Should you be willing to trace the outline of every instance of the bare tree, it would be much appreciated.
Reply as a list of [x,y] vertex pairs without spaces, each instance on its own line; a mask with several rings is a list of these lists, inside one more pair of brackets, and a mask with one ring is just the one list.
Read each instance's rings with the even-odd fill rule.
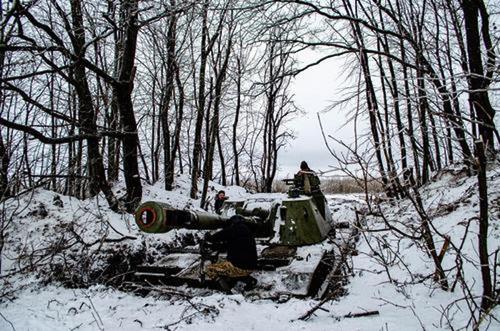
[[[220,124],[220,119],[221,106],[223,95],[223,85],[225,82],[227,74],[229,59],[231,54],[234,34],[234,16],[230,15],[231,17],[227,29],[227,36],[224,42],[222,38],[223,34],[219,33],[217,52],[213,54],[212,64],[215,77],[215,81],[213,101],[213,113],[210,121],[207,121],[208,133],[206,137],[206,153],[203,177],[204,181],[201,199],[201,205],[203,206],[206,199],[208,188],[208,181],[212,179],[213,167],[213,162],[216,143],[220,141],[220,132],[219,128]],[[221,146],[219,142],[219,151],[221,151]]]
[[[495,111],[490,102],[488,92],[488,88],[491,82],[493,74],[495,70],[496,56],[490,35],[489,16],[486,6],[482,0],[477,1],[463,0],[461,4],[464,16],[469,69],[468,78],[471,102],[474,108],[476,117],[479,122],[479,133],[484,143],[489,154],[494,156],[494,140],[495,124],[493,120],[495,115]],[[481,48],[481,36],[487,56],[486,66],[483,67]],[[482,24],[481,35],[479,33],[479,17],[481,17]]]
[[101,191],[103,192],[112,210],[118,211],[119,207],[118,199],[117,201],[106,178],[102,155],[99,149],[99,140],[97,132],[95,111],[93,106],[92,97],[88,84],[86,70],[82,60],[85,56],[85,44],[86,44],[81,2],[80,0],[71,0],[71,14],[73,22],[73,31],[74,36],[73,43],[74,52],[77,56],[74,66],[74,83],[79,102],[79,120],[81,124],[81,131],[92,136],[87,139],[87,159],[90,179],[89,188],[90,194],[94,195]]

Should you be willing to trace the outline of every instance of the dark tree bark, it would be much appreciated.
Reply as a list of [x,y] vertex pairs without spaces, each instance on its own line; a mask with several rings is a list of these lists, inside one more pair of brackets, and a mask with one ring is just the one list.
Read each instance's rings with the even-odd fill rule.
[[[161,117],[160,111],[157,112],[156,102],[153,102],[151,106],[151,114],[152,112],[151,121],[151,143],[149,147],[149,150],[151,158],[151,179],[152,183],[156,183],[159,178],[159,149],[161,133],[157,135],[157,128],[161,127],[161,125],[158,125],[156,119],[158,115]],[[156,97],[157,93],[157,80],[153,78],[152,82],[151,95]]]
[[441,159],[441,150],[439,137],[437,129],[437,124],[434,116],[432,112],[430,110],[429,115],[429,119],[431,127],[432,136],[434,144],[434,162],[430,162],[435,165],[435,170],[437,171],[441,170],[442,166]]
[[25,182],[25,186],[29,187],[33,187],[34,183],[33,182],[32,172],[29,157],[28,135],[25,133],[23,136],[23,152],[24,172],[26,173],[26,177],[28,181],[27,186]]
[[286,61],[280,53],[279,50],[280,45],[273,41],[271,41],[271,45],[269,46],[268,63],[268,86],[266,89],[266,108],[264,124],[263,143],[263,154],[261,170],[263,177],[262,175],[261,191],[266,192],[272,192],[272,185],[276,171],[276,164],[277,152],[275,144],[277,138],[275,122],[275,118],[278,106],[277,107],[278,95],[283,85],[283,78],[279,78],[284,61]]
[[[52,178],[51,181],[51,186],[52,190],[57,192],[57,145],[52,143],[51,148],[51,159],[50,174]],[[54,109],[55,98],[54,91],[55,93],[54,86],[55,74],[51,74],[49,85],[49,97],[50,109],[53,113]],[[57,132],[57,121],[54,115],[51,115],[51,137],[55,139],[58,135]],[[50,54],[51,58],[54,54]]]
[[[419,68],[417,71],[417,85],[418,105],[418,109],[419,123],[422,139],[422,167],[421,180],[423,185],[428,182],[430,175],[429,171],[433,171],[434,169],[431,160],[431,156],[429,140],[429,136],[427,122],[427,115],[429,111],[427,96],[425,88],[425,81],[423,75],[423,69]],[[417,66],[420,66],[419,62],[417,59]]]
[[[68,168],[67,177],[64,194],[69,195],[75,196],[75,182],[76,160],[75,154],[76,149],[74,141],[68,144]],[[73,120],[77,118],[77,113],[76,99],[75,94],[73,88],[69,85],[69,91],[70,99],[69,103],[70,115],[71,119]],[[75,127],[74,120],[70,125],[69,131],[70,135],[74,135]],[[68,76],[74,76],[71,72]]]
[[[389,184],[383,161],[382,152],[383,146],[380,140],[379,131],[377,125],[377,115],[379,112],[377,99],[370,72],[369,61],[365,47],[359,23],[354,21],[350,23],[353,32],[355,41],[358,49],[360,50],[358,54],[358,59],[360,62],[362,72],[365,86],[366,99],[369,117],[370,128],[375,149],[375,153],[377,161],[377,164],[382,181],[383,186],[388,196],[392,196],[393,194]],[[351,12],[350,3],[343,1],[345,7]]]
[[[224,54],[219,53],[217,56],[218,59],[214,65],[214,71],[216,75],[215,80],[213,112],[213,116],[210,125],[209,133],[207,136],[207,150],[204,169],[203,180],[204,178],[201,201],[201,206],[204,206],[208,190],[208,182],[212,179],[213,167],[213,162],[215,147],[219,134],[219,118],[222,96],[223,83],[225,82],[226,78],[229,59],[231,53],[232,41],[232,31],[229,31],[227,43]],[[222,59],[222,64],[217,63]],[[216,67],[220,65],[220,68]],[[219,151],[220,149],[220,143],[219,145]]]
[[481,303],[481,309],[483,313],[486,313],[494,306],[495,302],[493,290],[493,285],[491,277],[491,272],[489,263],[488,246],[488,229],[489,225],[488,206],[488,191],[486,173],[487,158],[485,152],[484,143],[481,141],[477,141],[475,146],[478,184],[479,190],[479,206],[480,210],[479,221],[478,247],[483,287],[483,291]]
[[262,183],[256,183],[262,192],[271,192],[272,188],[272,180],[270,177],[270,166],[273,158],[271,145],[272,137],[272,119],[275,108],[276,97],[278,88],[276,87],[275,74],[275,68],[274,59],[276,55],[275,52],[275,44],[272,40],[269,49],[268,69],[269,73],[269,85],[266,91],[266,108],[264,124],[263,143],[263,155],[261,168],[262,176]]
[[[495,111],[490,102],[488,90],[491,81],[491,63],[495,64],[495,56],[493,48],[489,39],[489,22],[487,13],[482,0],[462,0],[462,7],[464,16],[467,46],[469,70],[469,74],[468,78],[470,90],[470,98],[472,102],[478,122],[479,134],[485,144],[487,154],[494,155],[494,133],[495,125],[494,121]],[[484,72],[481,50],[479,26],[478,18],[481,11],[483,41],[486,46],[488,54],[488,63],[490,67]]]
[[218,149],[221,171],[221,185],[226,186],[227,186],[227,177],[225,161],[224,150],[221,140],[221,132],[218,128],[217,131],[217,137],[216,135]]
[[97,134],[96,119],[96,115],[93,108],[92,97],[87,80],[87,76],[85,71],[85,67],[81,61],[85,56],[85,33],[83,23],[81,0],[71,0],[71,11],[73,23],[73,32],[75,37],[73,40],[73,47],[79,58],[74,64],[74,73],[75,87],[79,102],[79,119],[83,133],[92,135],[94,136],[87,139],[87,159],[89,174],[89,194],[94,195],[102,190],[106,198],[111,209],[115,211],[119,210],[119,204],[113,193],[109,184],[106,179],[102,156],[99,147],[99,139]]
[[138,160],[138,140],[137,125],[134,112],[132,100],[132,94],[135,71],[135,65],[134,67],[138,30],[139,30],[137,18],[138,10],[138,0],[122,0],[121,14],[123,18],[123,33],[121,37],[122,48],[118,68],[118,78],[113,87],[113,92],[116,98],[117,106],[119,112],[121,128],[124,134],[122,139],[123,157],[123,167],[127,193],[125,199],[125,206],[128,211],[134,211],[142,197],[142,186],[139,173]]
[[[406,102],[406,114],[408,126],[408,136],[410,140],[413,157],[413,166],[415,169],[416,184],[420,185],[422,181],[420,174],[420,168],[419,151],[416,140],[414,131],[413,120],[413,110],[411,100],[411,95],[410,90],[408,68],[404,64],[402,67],[403,73],[404,89],[405,93],[404,94]],[[405,63],[406,61],[406,52],[404,46],[403,40],[401,39],[400,44],[401,57]],[[411,175],[411,173],[408,174]]]
[[178,104],[176,120],[175,128],[173,137],[173,141],[171,151],[171,155],[169,159],[169,163],[167,165],[167,176],[165,180],[166,184],[166,188],[168,187],[172,189],[174,180],[174,176],[175,162],[178,154],[179,156],[179,168],[182,172],[182,158],[180,154],[180,135],[181,133],[184,114],[184,108],[185,96],[184,87],[180,77],[179,69],[176,64],[175,76],[176,78],[177,93],[178,95]]
[[[108,157],[107,161],[108,171],[108,181],[117,181],[119,178],[120,151],[121,143],[119,139],[113,137],[109,137],[108,142],[108,147],[107,151]],[[113,93],[109,116],[108,121],[108,126],[111,131],[117,131],[119,127],[119,121],[120,123],[118,107],[115,95]]]
[[[402,121],[400,108],[399,97],[399,91],[396,74],[393,62],[390,58],[386,59],[389,70],[390,78],[390,90],[392,98],[393,108],[394,112],[394,116],[396,120],[396,124],[398,135],[400,149],[401,159],[401,163],[403,171],[403,177],[406,182],[408,179],[409,171],[407,157],[406,145],[404,137],[404,132],[405,128]],[[385,36],[382,44],[385,52],[389,54],[389,46],[387,36]],[[380,20],[382,24],[382,28],[384,28],[383,21],[381,15]],[[380,16],[381,14],[380,10],[379,12]]]
[[[380,111],[377,115],[380,125],[380,131],[382,140],[382,144],[385,158],[388,169],[389,180],[392,192],[394,192],[394,196],[397,197],[401,194],[400,190],[401,184],[396,170],[396,166],[392,152],[391,134],[390,130],[391,128],[391,124],[389,120],[389,116],[390,110],[389,111],[386,83],[387,78],[383,64],[382,56],[379,54],[378,61],[380,76],[380,80],[384,112],[384,121],[382,121]],[[378,50],[381,52],[381,41],[379,38],[377,45]]]
[[[460,113],[460,108],[457,93],[453,67],[453,63],[451,59],[450,30],[448,20],[446,17],[445,22],[446,46],[446,50],[444,51],[446,62],[448,68],[451,91],[451,99],[455,113]],[[436,26],[436,36],[435,40],[436,50],[436,55],[438,63],[440,75],[443,84],[446,84],[446,80],[445,67],[441,61],[440,40],[440,28],[439,11],[436,3],[432,3],[434,9]],[[451,130],[451,123],[445,116],[444,121],[446,129],[445,143],[443,147],[446,151],[447,160],[444,162],[453,163],[454,159],[453,152],[453,144]]]
[[8,178],[8,172],[10,161],[10,154],[4,143],[3,137],[0,134],[0,192],[0,201],[1,201],[10,196],[10,192]]
[[[10,155],[9,146],[5,146],[4,139],[0,130],[0,201],[10,196],[10,192],[8,178],[8,172],[10,161]],[[0,78],[3,78],[4,71],[5,57],[5,51],[0,50]],[[1,82],[0,84],[0,105],[3,110],[4,104],[4,93]],[[2,28],[0,35],[0,43],[7,43],[9,38],[5,34]]]
[[205,84],[206,66],[209,52],[209,48],[207,47],[208,29],[207,25],[208,7],[208,1],[205,1],[203,5],[202,31],[201,42],[200,66],[199,75],[198,99],[195,128],[195,133],[193,149],[191,176],[192,178],[190,195],[193,199],[197,197],[198,189],[198,184],[200,164],[200,158],[202,150],[201,137],[205,107]]
[[[462,22],[458,15],[459,11],[454,8],[451,1],[446,1],[447,8],[449,13],[450,13],[451,23],[458,47],[460,51],[460,64],[463,72],[469,72],[468,65],[468,60],[466,48],[465,43],[465,39],[463,36],[463,28],[461,22]],[[469,114],[470,118],[469,123],[470,130],[472,134],[473,139],[476,139],[478,137],[476,120],[474,112],[474,108],[472,100],[469,93],[468,106],[469,104]],[[458,105],[458,101],[454,103],[454,109],[457,116],[461,111]],[[450,69],[450,72],[452,72],[453,68],[451,64],[452,62],[451,56],[449,56],[448,61]],[[452,79],[455,79],[455,75],[451,74]],[[468,81],[469,87],[470,89],[470,81]],[[457,100],[456,95],[454,100]],[[456,89],[456,83],[455,86],[455,91]]]
[[[75,142],[70,142],[69,145],[71,154],[69,171],[68,172],[69,178],[68,189],[70,194],[78,198],[82,197],[81,193],[82,181],[78,179],[82,176],[82,167],[83,149],[83,145],[81,140]],[[76,120],[78,117],[78,98],[75,89],[70,85],[71,101],[71,117]],[[76,128],[73,123],[70,128],[70,135],[74,135]],[[74,74],[70,72],[70,77],[74,76]]]
[[238,127],[238,123],[240,115],[241,107],[241,84],[242,84],[241,80],[242,76],[241,61],[239,57],[236,59],[237,63],[236,81],[237,95],[237,100],[234,119],[232,127],[232,145],[234,161],[234,170],[233,174],[234,178],[234,184],[238,186],[240,185],[239,157],[239,154],[237,146]]
[[219,35],[222,28],[223,19],[227,11],[227,5],[220,14],[218,25],[216,31],[213,36],[209,39],[208,22],[208,10],[209,2],[205,1],[203,5],[202,30],[201,41],[199,78],[197,111],[196,114],[195,133],[193,151],[191,175],[191,189],[190,194],[191,198],[196,198],[198,190],[198,181],[200,174],[202,147],[202,139],[201,135],[203,126],[203,118],[206,111],[205,109],[206,95],[205,87],[206,73],[208,57]]
[[[173,175],[168,172],[174,170],[170,167],[175,161],[170,159],[175,148],[171,149],[171,143],[169,125],[169,110],[175,85],[176,67],[176,40],[177,36],[176,32],[177,18],[176,14],[172,13],[169,18],[169,22],[167,34],[167,64],[165,92],[162,98],[163,102],[161,109],[162,132],[163,136],[164,167],[165,189],[168,190],[172,190],[172,181]],[[170,3],[173,8],[175,8],[175,0],[171,0]]]
[[[107,168],[108,180],[111,182],[117,181],[119,178],[120,150],[121,140],[113,137],[109,137],[107,149]],[[111,92],[110,105],[107,120],[108,128],[112,131],[118,131],[120,124],[118,105],[115,93]],[[119,69],[120,56],[123,46],[118,31],[113,32],[114,50],[114,69],[116,75]],[[107,0],[108,4],[108,14],[112,17],[116,16],[115,10],[116,5],[111,0]]]

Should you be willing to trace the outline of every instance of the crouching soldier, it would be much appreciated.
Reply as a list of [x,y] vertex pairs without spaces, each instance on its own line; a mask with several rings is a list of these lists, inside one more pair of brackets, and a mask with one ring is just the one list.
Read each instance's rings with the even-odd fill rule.
[[245,282],[245,290],[250,290],[256,285],[256,279],[250,276],[251,272],[257,267],[257,254],[255,238],[250,228],[244,223],[244,219],[238,215],[230,217],[227,227],[213,234],[206,234],[205,241],[218,249],[227,251],[227,260],[209,265],[205,271],[207,277],[218,282],[221,288],[226,291],[230,291],[233,286],[239,281]]
[[220,214],[218,215],[222,214],[222,206],[224,202],[224,201],[228,199],[229,198],[225,196],[225,191],[221,190],[219,190],[215,198],[214,209],[215,209],[215,213]]

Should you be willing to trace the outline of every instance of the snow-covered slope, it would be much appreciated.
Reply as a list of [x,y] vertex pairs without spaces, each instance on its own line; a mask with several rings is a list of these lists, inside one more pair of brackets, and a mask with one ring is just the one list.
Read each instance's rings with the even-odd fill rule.
[[[145,297],[116,289],[122,267],[125,273],[127,264],[144,257],[145,250],[155,250],[159,255],[165,247],[170,247],[197,234],[193,232],[175,231],[159,235],[148,235],[138,232],[131,215],[121,215],[110,212],[102,198],[81,201],[42,190],[37,190],[6,202],[3,209],[7,224],[5,245],[2,254],[2,274],[0,296],[0,330],[154,330],[159,329],[202,330],[328,330],[401,330],[457,328],[470,328],[470,314],[461,283],[457,282],[453,292],[441,290],[431,277],[434,271],[432,261],[422,248],[423,243],[402,236],[392,231],[366,231],[385,228],[381,217],[368,216],[360,241],[347,270],[349,283],[345,285],[345,295],[326,304],[305,322],[297,319],[319,302],[311,299],[302,300],[293,298],[282,302],[245,298],[241,294],[227,295],[210,291],[192,298],[184,288],[175,289],[161,288]],[[452,244],[459,248],[468,225],[468,233],[463,244],[463,275],[474,296],[481,295],[481,281],[477,250],[477,222],[473,219],[478,213],[476,178],[464,176],[459,170],[449,170],[421,191],[424,204],[436,230],[451,237]],[[144,188],[144,200],[165,201],[178,208],[199,208],[199,201],[188,199],[189,177],[178,177],[174,192],[165,192],[159,184]],[[383,203],[380,210],[391,224],[411,234],[412,228],[418,228],[419,218],[409,200]],[[499,217],[500,168],[489,171],[490,232],[489,251],[494,252],[500,245]],[[354,222],[354,210],[363,204],[357,196],[328,196],[329,205],[337,221]],[[456,256],[450,248],[443,259],[450,287],[456,279]],[[239,187],[228,187],[225,194],[238,199],[249,194]],[[487,319],[481,325],[481,329],[500,330],[499,320]],[[378,310],[378,315],[354,318],[344,317],[350,313],[359,313]],[[443,244],[443,239],[436,234],[435,239],[438,251]],[[222,187],[215,185],[213,194]],[[498,307],[491,315],[498,316]]]

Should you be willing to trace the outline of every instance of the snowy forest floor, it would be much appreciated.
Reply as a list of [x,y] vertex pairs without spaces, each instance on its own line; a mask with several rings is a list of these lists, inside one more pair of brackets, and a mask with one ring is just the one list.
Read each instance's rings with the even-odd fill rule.
[[[39,189],[7,201],[1,206],[4,228],[4,244],[1,257],[0,330],[236,330],[362,330],[471,329],[471,305],[479,304],[482,288],[477,249],[478,190],[476,177],[467,177],[460,168],[450,169],[439,174],[421,190],[425,209],[431,220],[437,249],[442,249],[445,234],[451,238],[451,245],[443,259],[448,282],[454,291],[443,291],[433,280],[434,266],[421,241],[406,237],[395,231],[385,231],[386,225],[381,216],[367,216],[354,254],[347,260],[344,295],[323,305],[312,317],[304,321],[298,319],[317,304],[318,300],[291,298],[280,301],[256,299],[237,294],[228,295],[214,291],[208,291],[202,295],[191,295],[188,289],[160,288],[144,297],[125,291],[120,283],[131,266],[148,254],[160,254],[166,247],[173,248],[201,234],[195,231],[181,230],[159,235],[142,234],[138,231],[131,215],[121,215],[110,211],[102,197],[82,201]],[[420,220],[410,200],[386,201],[373,208],[392,225],[410,235],[419,228]],[[500,167],[494,166],[488,172],[490,218],[488,252],[493,253],[500,245]],[[178,208],[198,208],[199,201],[188,199],[190,178],[180,176],[176,181],[177,188],[172,192],[163,191],[161,183],[145,188],[143,201],[151,200],[164,201]],[[358,195],[330,195],[328,199],[335,221],[354,223],[356,209],[367,209]],[[500,330],[499,307],[480,323],[480,329]],[[457,281],[456,254],[454,247],[461,248],[464,282]],[[243,197],[249,194],[239,187],[226,187],[229,198]],[[378,315],[352,318],[347,315],[378,310]],[[498,268],[492,255],[490,266]],[[216,190],[223,187],[214,184]],[[498,279],[494,287],[499,288]]]

